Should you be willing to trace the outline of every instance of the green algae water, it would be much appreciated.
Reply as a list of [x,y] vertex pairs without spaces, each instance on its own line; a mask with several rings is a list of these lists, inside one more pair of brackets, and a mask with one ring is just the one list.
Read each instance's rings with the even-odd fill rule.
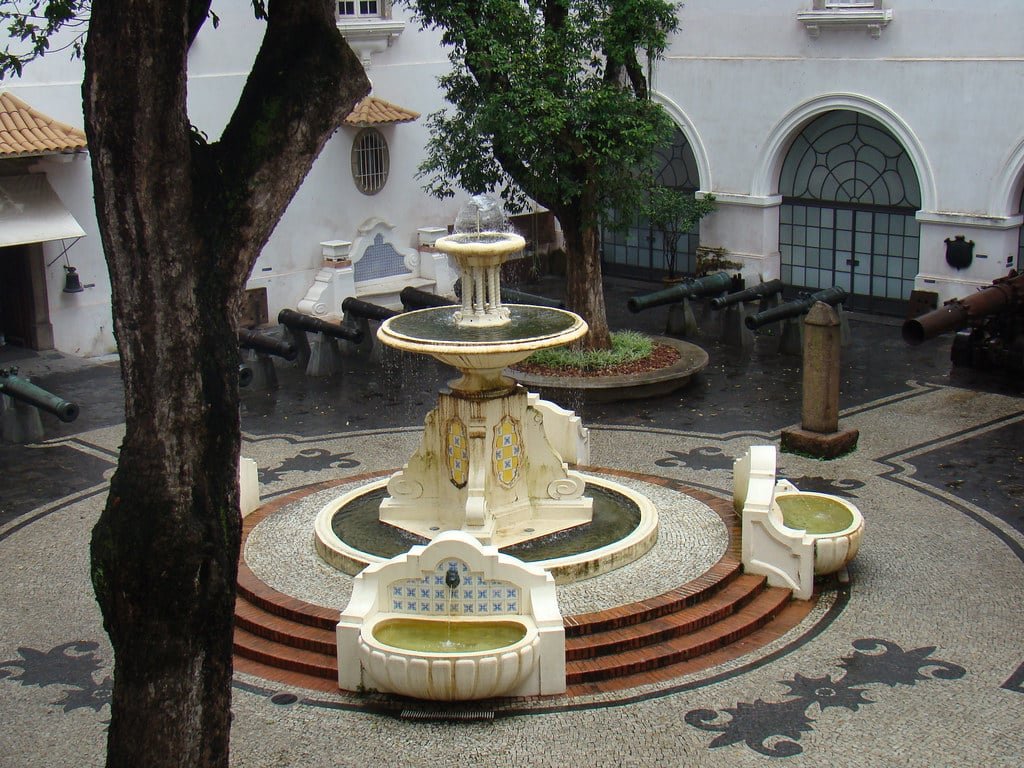
[[462,307],[454,306],[423,309],[398,315],[387,321],[388,329],[397,336],[411,340],[443,343],[478,344],[518,342],[548,337],[568,331],[578,323],[578,317],[566,311],[538,306],[505,304],[510,312],[509,322],[505,325],[484,327],[456,325],[453,314]]
[[526,626],[516,622],[472,622],[413,619],[387,619],[374,627],[373,637],[383,644],[400,649],[419,652],[442,653],[461,653],[487,651],[511,646],[526,636]]
[[784,494],[774,497],[783,514],[784,524],[790,529],[803,530],[811,534],[819,534],[832,533],[844,530],[853,524],[853,516],[849,509],[837,500],[806,494]]

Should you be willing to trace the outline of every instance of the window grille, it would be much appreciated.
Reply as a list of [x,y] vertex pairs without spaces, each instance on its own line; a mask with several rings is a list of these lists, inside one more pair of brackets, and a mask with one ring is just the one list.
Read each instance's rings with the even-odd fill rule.
[[359,190],[364,194],[372,195],[381,190],[387,181],[389,170],[389,150],[384,136],[376,128],[365,128],[359,132],[354,140],[351,157],[353,178]]
[[337,4],[338,12],[338,17],[375,16],[380,16],[380,5],[379,0],[339,0]]

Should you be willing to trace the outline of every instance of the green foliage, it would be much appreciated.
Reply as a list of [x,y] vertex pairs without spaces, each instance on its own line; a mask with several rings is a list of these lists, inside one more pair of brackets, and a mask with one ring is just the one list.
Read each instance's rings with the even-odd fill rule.
[[427,190],[438,197],[452,196],[458,186],[473,192],[501,190],[507,206],[518,211],[528,196],[559,214],[568,210],[592,222],[609,210],[635,211],[642,201],[655,148],[668,143],[674,126],[666,113],[648,98],[644,63],[661,56],[676,25],[676,4],[662,0],[408,0],[422,26],[441,29],[453,70],[439,81],[450,107],[428,117],[431,139],[420,172]]
[[569,347],[561,347],[537,351],[526,362],[558,368],[574,368],[582,370],[599,370],[649,357],[653,349],[653,342],[649,337],[633,331],[612,332],[612,348],[588,350]]
[[33,0],[26,2],[8,1],[0,3],[0,28],[7,30],[9,41],[17,41],[16,48],[12,51],[12,42],[8,43],[0,53],[0,79],[13,75],[20,76],[25,64],[50,52],[50,39],[62,29],[81,29],[54,51],[70,50],[73,57],[80,57],[84,47],[85,31],[92,0]]
[[678,241],[681,236],[693,230],[701,219],[716,210],[714,195],[706,194],[700,198],[671,187],[656,184],[649,190],[644,211],[652,227],[662,233],[669,277],[674,277],[678,250]]

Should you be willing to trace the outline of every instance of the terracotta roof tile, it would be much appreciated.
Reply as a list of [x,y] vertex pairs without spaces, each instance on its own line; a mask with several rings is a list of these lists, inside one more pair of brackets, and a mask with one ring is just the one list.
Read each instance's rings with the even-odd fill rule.
[[415,120],[421,116],[417,113],[373,96],[368,96],[362,100],[344,120],[346,125],[360,127],[386,124],[407,123]]
[[79,151],[86,149],[86,137],[83,131],[49,117],[31,107],[20,99],[9,92],[0,93],[0,157],[12,157],[62,152]]

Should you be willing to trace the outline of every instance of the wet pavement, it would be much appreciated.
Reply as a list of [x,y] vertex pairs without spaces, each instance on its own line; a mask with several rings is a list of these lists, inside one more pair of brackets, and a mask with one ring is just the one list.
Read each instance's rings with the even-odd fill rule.
[[[349,711],[344,698],[303,696],[293,706],[276,706],[274,686],[241,675],[236,688],[233,763],[240,766],[312,765],[559,765],[582,759],[591,765],[812,766],[1017,766],[1024,749],[1024,660],[1019,641],[1024,625],[1024,383],[1018,375],[951,369],[948,335],[912,349],[901,341],[899,319],[850,315],[851,342],[843,351],[841,419],[862,432],[858,451],[831,463],[780,454],[780,472],[801,487],[854,498],[868,521],[865,542],[852,570],[853,589],[832,595],[826,612],[779,641],[779,648],[742,664],[614,701],[562,702],[488,724],[410,723]],[[0,368],[16,365],[42,387],[80,403],[82,415],[70,426],[44,414],[45,442],[33,445],[0,445],[0,583],[5,584],[0,631],[0,765],[101,765],[111,656],[88,585],[87,539],[113,469],[123,421],[117,362],[83,362],[52,353],[31,353],[0,347]],[[347,357],[342,375],[314,380],[289,364],[278,365],[279,388],[242,394],[243,452],[257,460],[265,500],[329,479],[396,467],[408,456],[437,391],[454,373],[433,361],[378,349],[370,358]],[[572,403],[591,430],[594,464],[675,478],[723,496],[730,492],[732,459],[753,443],[778,443],[779,431],[800,422],[800,360],[775,353],[776,337],[764,333],[746,354],[721,346],[705,317],[699,344],[709,351],[710,365],[683,389],[660,398],[615,404]],[[659,286],[610,278],[606,291],[611,327],[663,332],[667,307],[630,315],[625,299]],[[560,282],[552,277],[520,288],[557,299]]]

